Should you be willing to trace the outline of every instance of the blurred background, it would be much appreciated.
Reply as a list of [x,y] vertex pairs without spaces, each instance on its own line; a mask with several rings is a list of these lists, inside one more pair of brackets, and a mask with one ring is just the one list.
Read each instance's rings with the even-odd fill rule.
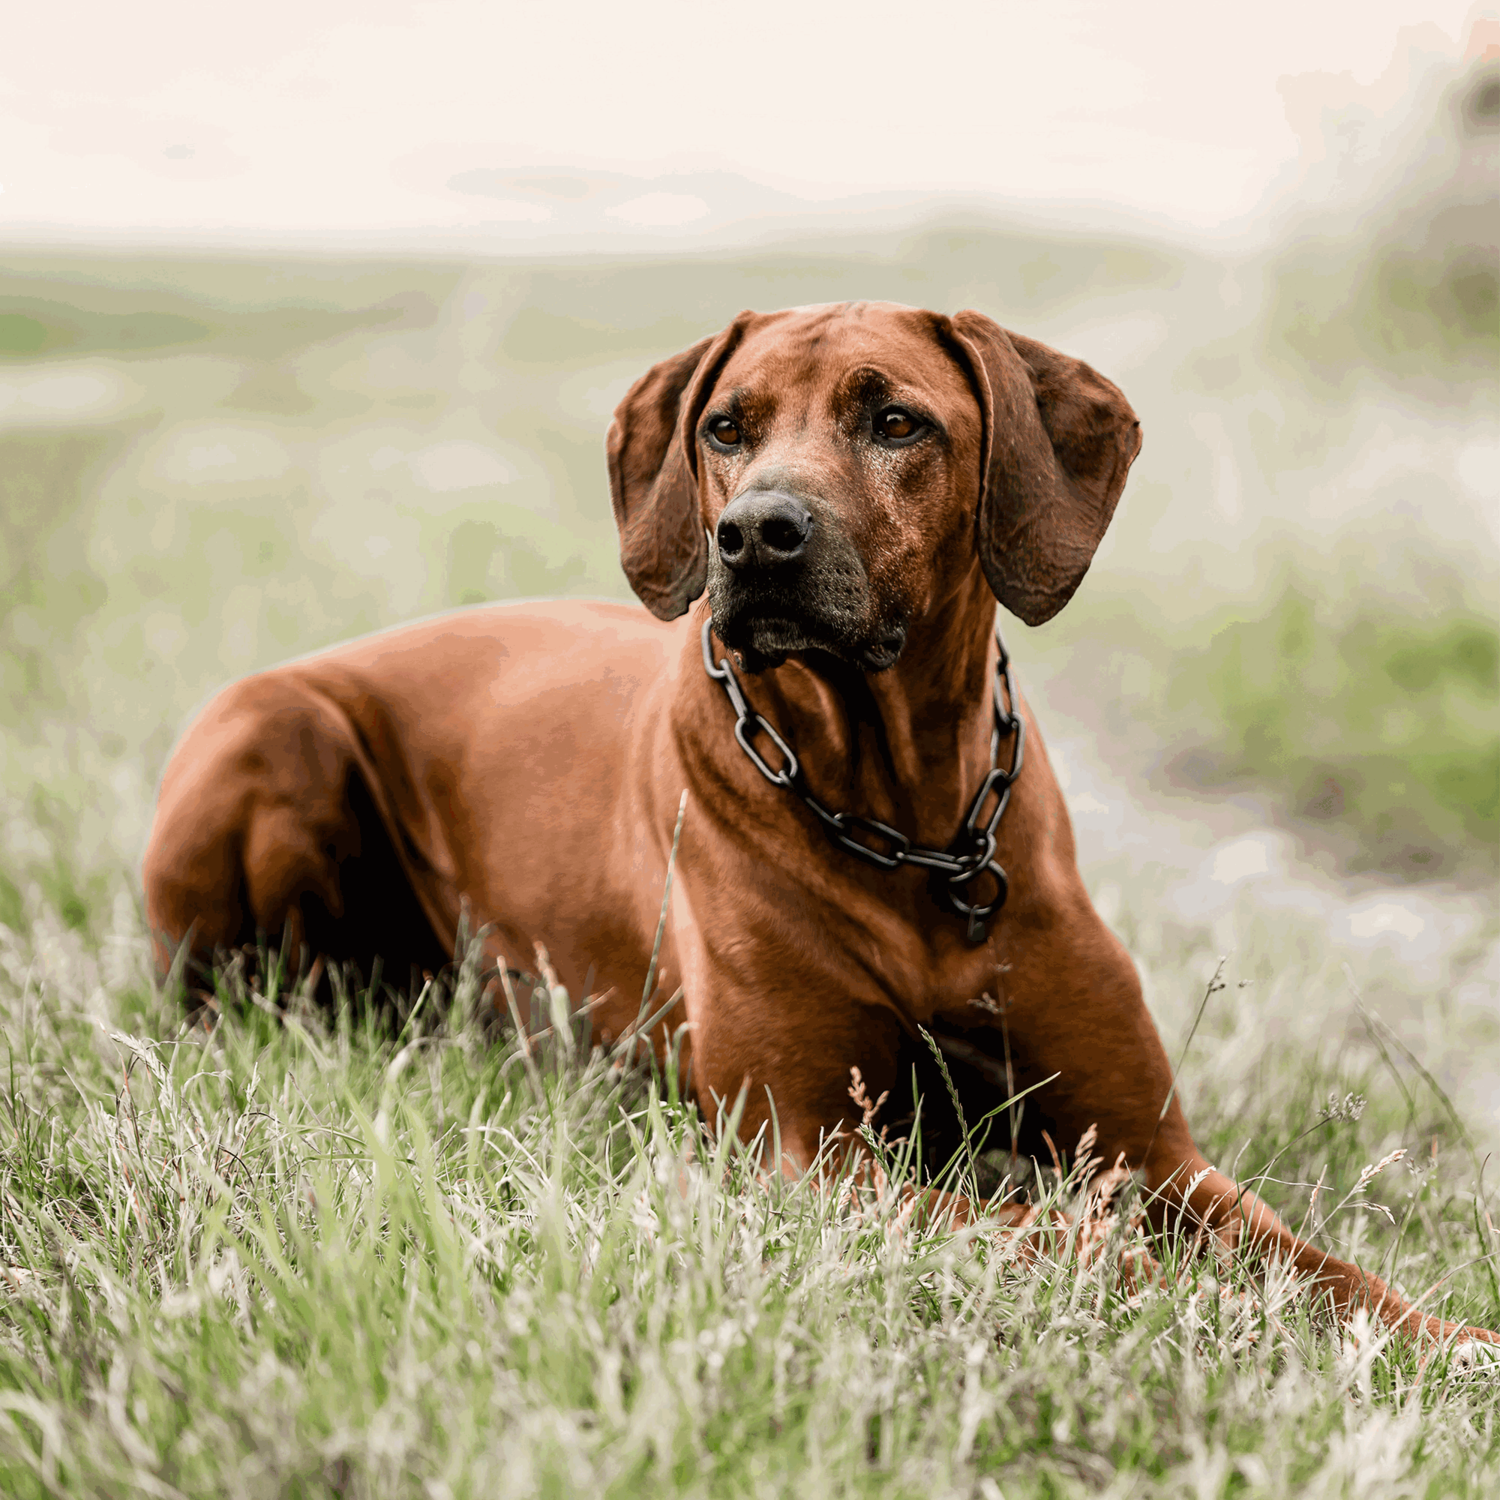
[[[1500,22],[1484,6],[1269,2],[1251,14],[1182,4],[904,7],[762,4],[749,13],[667,3],[543,14],[468,3],[267,4],[248,20],[151,0],[126,15],[58,5],[6,26],[0,248],[0,922],[17,928],[41,904],[86,930],[131,898],[159,771],[187,716],[224,680],[377,627],[483,601],[555,594],[624,597],[601,451],[611,410],[636,374],[750,307],[869,297],[985,313],[1091,362],[1126,389],[1147,436],[1113,527],[1077,600],[1052,624],[1006,631],[1069,795],[1090,888],[1147,969],[1166,943],[1239,954],[1242,974],[1295,975],[1262,1024],[1350,1029],[1356,987],[1500,1140],[1500,1036],[1495,896],[1500,862],[1500,435],[1496,423],[1500,312]],[[1152,995],[1164,1015],[1191,997]]]

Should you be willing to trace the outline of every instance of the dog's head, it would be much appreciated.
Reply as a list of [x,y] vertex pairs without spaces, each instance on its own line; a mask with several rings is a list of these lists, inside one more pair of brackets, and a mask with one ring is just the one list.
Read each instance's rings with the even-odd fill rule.
[[637,594],[660,619],[676,618],[707,586],[717,634],[753,668],[779,664],[790,651],[823,650],[872,671],[896,661],[912,623],[929,615],[977,562],[999,601],[1029,624],[1050,619],[1076,591],[1108,524],[1140,442],[1140,424],[1119,389],[1084,364],[1012,333],[975,311],[946,316],[890,304],[858,303],[739,315],[723,332],[650,369],[622,400],[608,435],[609,473],[625,572]]

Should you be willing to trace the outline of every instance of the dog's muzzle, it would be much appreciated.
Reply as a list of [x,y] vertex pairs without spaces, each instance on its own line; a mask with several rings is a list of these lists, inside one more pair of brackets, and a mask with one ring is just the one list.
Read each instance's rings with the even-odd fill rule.
[[714,532],[708,589],[715,630],[723,643],[740,653],[744,669],[753,672],[780,665],[790,652],[825,651],[866,670],[881,670],[894,662],[906,635],[902,621],[872,619],[869,585],[863,561],[836,519],[820,509],[819,503],[773,489],[750,489],[733,498],[720,515]]

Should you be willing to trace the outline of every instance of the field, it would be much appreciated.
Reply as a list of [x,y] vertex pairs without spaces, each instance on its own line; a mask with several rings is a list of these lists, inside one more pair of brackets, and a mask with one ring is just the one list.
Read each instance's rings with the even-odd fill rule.
[[[1494,1377],[1441,1355],[1426,1363],[1361,1324],[1342,1334],[1314,1322],[1291,1288],[1157,1248],[1179,1279],[1127,1299],[1111,1267],[1134,1243],[1121,1224],[1103,1262],[1087,1273],[1060,1259],[1025,1268],[996,1233],[930,1234],[899,1226],[889,1204],[814,1184],[768,1185],[657,1081],[569,1047],[570,1030],[527,1052],[475,1013],[472,970],[395,1033],[355,997],[333,1017],[225,979],[226,1018],[210,1038],[186,1034],[179,1006],[152,988],[136,909],[122,890],[93,937],[45,905],[0,950],[5,1028],[0,1474],[7,1495],[405,1495],[1488,1495],[1500,1474]],[[1319,923],[1246,917],[1241,957],[1208,1002],[1181,1075],[1205,1144],[1304,1226],[1449,1312],[1495,1323],[1494,1229],[1462,1122],[1386,1031],[1358,1027],[1341,977],[1295,959],[1327,941]],[[1119,922],[1146,969],[1169,1042],[1180,1051],[1204,988],[1202,936],[1149,920],[1169,893],[1146,887]],[[1493,1012],[1449,1038],[1495,1053]],[[1410,1153],[1360,1187],[1367,1169],[1401,1147]],[[1458,1020],[1442,996],[1427,996],[1445,1028]]]
[[[1136,1244],[1124,1218],[1092,1270],[1062,1256],[1025,1268],[1003,1236],[901,1227],[888,1202],[829,1183],[767,1184],[660,1079],[585,1048],[571,1025],[528,1043],[477,1009],[473,971],[460,962],[412,1013],[356,992],[332,1014],[223,974],[224,1020],[204,1036],[149,973],[136,870],[160,765],[189,712],[224,679],[381,625],[482,600],[555,593],[623,596],[599,450],[607,417],[631,378],[739,310],[856,295],[983,310],[1099,364],[1142,412],[1148,443],[1080,598],[1049,627],[1006,631],[1069,799],[1089,890],[1138,963],[1202,1145],[1308,1232],[1452,1316],[1500,1327],[1492,1152],[1500,1143],[1499,709],[1492,521],[1493,275],[1421,250],[1443,204],[1397,204],[1365,237],[1304,232],[1253,256],[978,222],[665,261],[440,262],[12,255],[0,259],[0,1021],[0,1490],[9,1495],[1044,1495],[1489,1496],[1500,1490],[1495,1374],[1316,1320],[1286,1283],[1156,1245],[1175,1277],[1129,1297],[1111,1267]],[[1047,1190],[1078,1206],[1082,1183],[1041,1168]],[[565,997],[535,996],[539,1027]]]

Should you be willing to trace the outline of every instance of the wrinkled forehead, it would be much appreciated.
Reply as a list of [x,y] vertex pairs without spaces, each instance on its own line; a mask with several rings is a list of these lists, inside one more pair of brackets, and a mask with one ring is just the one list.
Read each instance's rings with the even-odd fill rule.
[[948,350],[930,313],[893,304],[863,302],[794,309],[755,318],[715,382],[715,398],[731,395],[766,412],[805,409],[873,398],[923,403],[945,417],[973,407],[974,399],[967,375]]

